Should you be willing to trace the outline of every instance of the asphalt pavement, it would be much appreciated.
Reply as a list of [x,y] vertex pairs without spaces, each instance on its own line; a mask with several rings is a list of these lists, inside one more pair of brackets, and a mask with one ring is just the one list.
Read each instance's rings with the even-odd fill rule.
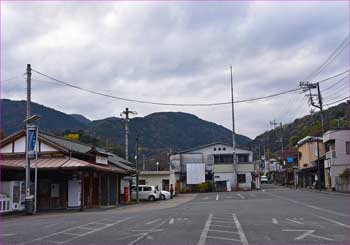
[[35,216],[7,217],[2,218],[0,229],[1,243],[6,244],[350,244],[350,196],[342,195],[337,195],[299,190],[270,185],[263,185],[260,191],[182,194],[171,200],[147,203],[102,211],[67,212],[43,214]]

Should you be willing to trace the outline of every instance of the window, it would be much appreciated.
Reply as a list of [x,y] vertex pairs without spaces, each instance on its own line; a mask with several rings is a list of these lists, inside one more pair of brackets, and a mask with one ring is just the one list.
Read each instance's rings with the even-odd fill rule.
[[142,188],[144,189],[142,190],[147,191],[152,191],[152,187],[148,186],[146,186]]
[[221,151],[221,148],[219,146],[218,150]]
[[237,154],[238,163],[245,163],[249,162],[249,154]]
[[246,183],[246,175],[244,174],[239,174],[237,175],[238,181],[238,183]]
[[223,147],[223,151],[227,150],[225,149],[227,148]]
[[350,142],[346,142],[346,154],[349,155],[350,153]]
[[214,155],[214,164],[233,164],[233,159],[232,154],[224,154],[220,155]]
[[216,151],[216,148],[212,149],[215,151]]

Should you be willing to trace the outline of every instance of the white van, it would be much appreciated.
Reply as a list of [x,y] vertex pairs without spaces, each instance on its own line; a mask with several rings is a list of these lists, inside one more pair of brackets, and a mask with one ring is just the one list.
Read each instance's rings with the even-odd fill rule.
[[[154,201],[159,199],[160,197],[160,191],[155,188],[154,186],[146,185],[139,185],[139,200],[145,200]],[[133,200],[136,200],[136,186],[132,186],[132,190],[131,188],[132,193],[131,196]]]

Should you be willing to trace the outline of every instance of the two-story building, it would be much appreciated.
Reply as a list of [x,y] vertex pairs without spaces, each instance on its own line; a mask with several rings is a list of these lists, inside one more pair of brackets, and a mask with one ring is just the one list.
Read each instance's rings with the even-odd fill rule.
[[[301,187],[310,187],[315,185],[318,180],[318,175],[319,177],[318,171],[321,171],[320,175],[321,177],[320,183],[324,183],[323,164],[323,160],[322,156],[324,156],[325,152],[325,147],[322,141],[322,137],[308,136],[304,138],[297,142],[298,156],[298,172],[297,185]],[[320,166],[317,165],[320,164]]]
[[325,171],[326,187],[333,189],[341,189],[337,187],[337,178],[340,183],[339,175],[343,172],[348,168],[350,169],[350,130],[342,130],[332,130],[328,131],[323,134],[323,140],[326,149],[325,164],[324,163]]
[[[228,144],[217,142],[206,145],[200,146],[180,152],[170,156],[170,166],[174,169],[176,178],[176,188],[180,190],[187,188],[193,183],[205,182],[214,184],[217,190],[235,190],[234,181],[233,150],[232,146]],[[255,172],[253,160],[253,152],[242,148],[236,148],[235,152],[237,163],[237,177],[240,189],[250,190]]]

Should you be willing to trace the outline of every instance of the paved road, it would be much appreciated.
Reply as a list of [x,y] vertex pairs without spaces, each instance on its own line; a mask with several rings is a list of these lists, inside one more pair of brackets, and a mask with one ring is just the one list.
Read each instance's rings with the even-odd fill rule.
[[93,211],[49,214],[27,217],[4,218],[1,223],[1,243],[12,244],[143,244],[350,244],[350,196],[326,194],[265,185],[262,191],[221,193],[185,194],[179,196],[174,200],[142,204],[132,207],[120,208],[104,211]]

